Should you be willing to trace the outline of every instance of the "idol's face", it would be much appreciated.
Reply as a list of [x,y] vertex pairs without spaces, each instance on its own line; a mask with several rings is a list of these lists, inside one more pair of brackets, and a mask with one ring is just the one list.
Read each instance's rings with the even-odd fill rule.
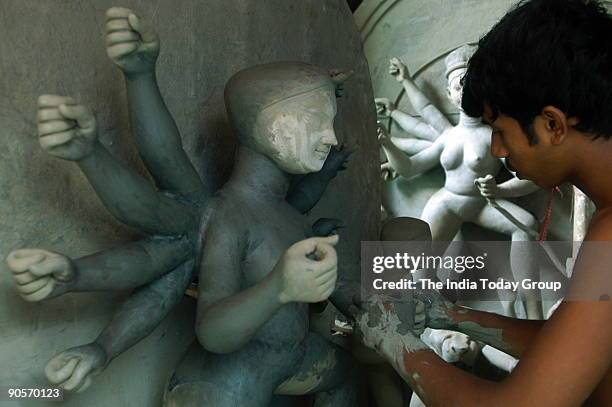
[[461,79],[465,73],[467,69],[457,69],[449,73],[448,80],[447,94],[452,104],[461,110],[461,104],[463,89],[463,87],[461,83]]
[[261,144],[267,144],[265,154],[277,164],[283,170],[292,174],[302,174],[320,171],[332,147],[338,144],[333,127],[336,114],[336,104],[335,95],[331,90],[323,88],[305,94],[290,98],[264,110],[258,119],[258,132]]

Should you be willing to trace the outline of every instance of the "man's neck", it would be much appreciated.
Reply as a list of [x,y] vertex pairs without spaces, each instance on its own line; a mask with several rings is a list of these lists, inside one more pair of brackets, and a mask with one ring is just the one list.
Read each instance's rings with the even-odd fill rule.
[[598,209],[608,208],[612,207],[612,141],[602,137],[595,139],[591,135],[582,133],[575,136],[583,138],[576,145],[576,161],[574,170],[570,177],[570,181],[587,195],[595,204]]

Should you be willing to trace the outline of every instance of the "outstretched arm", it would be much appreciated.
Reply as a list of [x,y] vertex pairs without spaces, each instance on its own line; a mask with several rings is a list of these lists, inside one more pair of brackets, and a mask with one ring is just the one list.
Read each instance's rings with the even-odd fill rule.
[[108,56],[125,74],[132,126],[139,152],[146,166],[160,189],[199,200],[208,198],[212,192],[209,186],[203,185],[197,173],[183,149],[179,131],[163,99],[156,80],[155,65],[160,46],[159,38],[153,27],[129,9],[120,7],[112,7],[106,13],[106,43]]
[[194,214],[192,208],[160,193],[142,177],[114,158],[98,141],[96,119],[87,107],[77,104],[72,98],[54,95],[41,95],[38,100],[38,129],[40,146],[50,154],[60,158],[76,162],[84,173],[102,202],[112,215],[122,222],[153,234],[178,235],[188,230],[193,223]]
[[416,85],[410,77],[406,66],[397,58],[392,58],[390,61],[389,73],[395,77],[397,81],[401,83],[412,105],[418,113],[422,116],[424,120],[440,134],[452,126],[446,118],[431,102]]
[[135,288],[146,284],[168,272],[193,255],[193,246],[186,237],[154,237],[126,244],[74,260],[61,254],[41,249],[23,249],[12,251],[7,257],[6,261],[16,283],[19,294],[27,301],[40,301],[47,298],[52,298],[69,292],[107,290],[121,290]]
[[45,373],[50,382],[69,391],[83,391],[91,384],[92,378],[102,372],[112,360],[151,333],[182,298],[186,289],[193,277],[194,261],[189,260],[172,271],[147,285],[136,290],[118,309],[110,322],[93,343],[68,349],[54,356],[46,365]]
[[397,107],[388,98],[376,98],[375,101],[377,113],[380,118],[391,118],[405,131],[409,134],[420,139],[433,141],[442,133],[438,133],[432,129],[429,125],[395,108]]
[[379,126],[379,142],[387,157],[391,166],[396,172],[404,177],[408,178],[425,172],[439,164],[440,156],[443,149],[443,142],[442,138],[439,139],[429,147],[425,149],[410,158],[394,144],[388,136],[383,128]]

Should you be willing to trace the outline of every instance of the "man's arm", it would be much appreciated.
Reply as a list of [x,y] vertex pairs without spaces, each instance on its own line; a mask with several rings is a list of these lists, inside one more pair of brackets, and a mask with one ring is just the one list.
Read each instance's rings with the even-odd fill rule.
[[[597,301],[597,298],[609,299],[610,291],[609,265],[612,261],[612,253],[609,249],[609,243],[612,239],[612,220],[594,219],[576,264],[576,272],[572,279],[569,296],[573,300],[564,302],[538,332],[531,334],[532,339],[527,348],[523,338],[513,345],[516,351],[522,348],[520,362],[509,378],[500,383],[492,383],[478,379],[445,363],[429,350],[406,351],[383,355],[429,406],[504,406],[519,405],[528,407],[549,406],[568,407],[582,405],[601,381],[612,364],[612,301]],[[506,340],[510,340],[511,322],[504,328],[501,324],[507,319],[496,317],[488,321],[481,319],[481,323],[502,328]],[[485,313],[476,313],[471,316],[477,318],[486,317]],[[588,245],[598,240],[597,245]]]
[[178,129],[163,99],[156,80],[155,65],[160,47],[159,37],[152,26],[145,20],[135,14],[132,10],[121,7],[112,7],[106,13],[106,43],[108,56],[122,71],[125,76],[132,123],[132,127],[140,155],[160,189],[197,199],[205,199],[212,194],[211,186],[204,186],[184,150]]

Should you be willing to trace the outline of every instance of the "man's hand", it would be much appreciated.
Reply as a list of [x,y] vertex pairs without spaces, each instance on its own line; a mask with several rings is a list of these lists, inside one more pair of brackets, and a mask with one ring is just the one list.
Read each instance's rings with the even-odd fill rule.
[[396,108],[395,104],[387,98],[375,98],[376,111],[379,118],[390,118],[391,114]]
[[390,75],[394,76],[397,81],[401,83],[405,80],[410,78],[408,70],[405,64],[399,59],[399,58],[395,57],[390,60],[389,73]]
[[456,305],[449,301],[441,294],[435,290],[414,290],[413,292],[414,298],[423,303],[425,307],[425,325],[428,327],[438,329],[452,329],[456,326],[450,314],[458,309]]
[[106,11],[106,39],[107,55],[126,75],[131,76],[154,71],[156,61],[159,54],[160,44],[159,38],[153,27],[131,10],[123,7],[112,7]]
[[[396,299],[379,296],[373,296],[358,305],[359,309],[354,311],[358,329],[361,334],[364,345],[376,350],[382,356],[391,361],[402,357],[402,353],[405,349],[410,352],[426,348],[425,344],[420,340],[419,336],[425,329],[425,305],[419,300],[415,298],[411,304],[401,303]],[[406,306],[411,306],[410,315],[399,315]],[[411,316],[413,321],[404,321]]]
[[47,378],[51,383],[68,391],[80,392],[89,387],[92,382],[92,378],[100,373],[104,368],[108,361],[108,356],[102,347],[94,342],[90,344],[71,348],[56,355],[48,362],[45,368],[45,374]]
[[488,199],[494,199],[498,198],[500,193],[500,189],[498,186],[494,176],[488,173],[485,177],[481,177],[476,179],[474,183],[478,188],[482,196]]
[[303,240],[294,244],[286,251],[278,262],[273,271],[280,284],[280,290],[279,299],[281,303],[297,302],[314,303],[326,300],[334,292],[337,275],[337,255],[334,247],[340,238],[336,235],[324,238],[316,237]]
[[71,260],[67,257],[61,254],[39,249],[22,249],[13,251],[9,254],[6,260],[8,268],[12,271],[14,279],[17,285],[17,289],[21,297],[25,300],[31,302],[41,301],[52,296],[56,296],[64,292],[68,282],[73,280],[76,275],[75,268]]
[[62,159],[76,161],[83,159],[91,153],[97,139],[97,127],[95,117],[87,107],[77,104],[73,98],[55,95],[41,95],[38,99],[38,106],[37,121],[39,140],[41,147],[50,154]]

